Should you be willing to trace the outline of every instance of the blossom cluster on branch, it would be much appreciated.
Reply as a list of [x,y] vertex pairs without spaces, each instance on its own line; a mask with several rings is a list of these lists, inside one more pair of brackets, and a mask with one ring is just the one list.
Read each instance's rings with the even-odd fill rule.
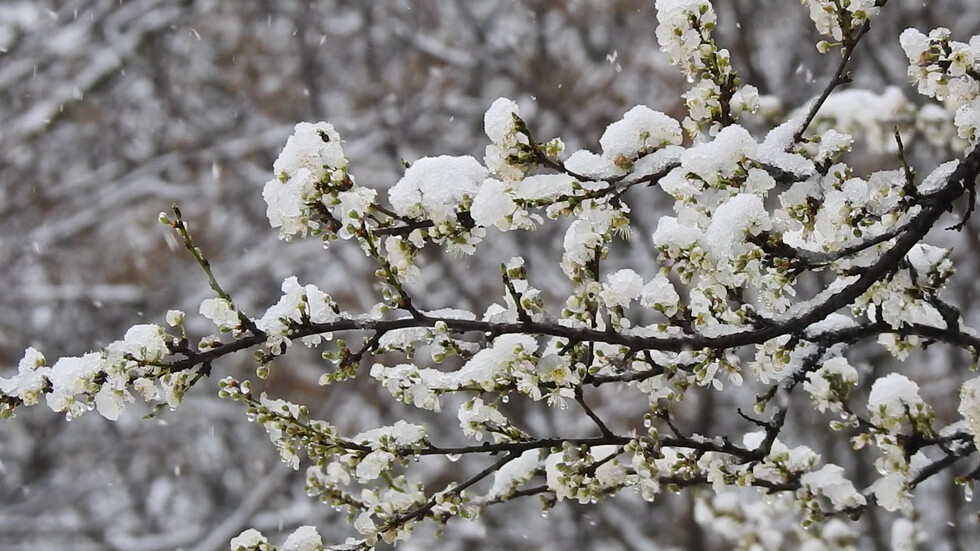
[[[72,419],[94,408],[113,421],[137,394],[150,403],[177,408],[188,389],[218,368],[214,362],[237,351],[254,350],[258,377],[264,378],[297,343],[323,351],[323,387],[370,377],[398,403],[438,413],[451,401],[465,444],[445,442],[422,425],[402,421],[352,434],[311,415],[307,406],[253,391],[251,380],[225,375],[219,395],[242,403],[250,419],[263,426],[284,462],[296,469],[305,465],[308,494],[347,513],[358,535],[331,549],[363,549],[407,539],[421,522],[476,518],[488,506],[536,494],[547,508],[567,499],[592,504],[629,489],[652,501],[662,493],[704,485],[715,493],[699,502],[697,514],[702,523],[765,523],[766,510],[741,511],[731,492],[751,488],[796,508],[804,525],[825,527],[808,538],[847,531],[839,515],[859,515],[870,506],[912,514],[911,496],[919,484],[965,458],[976,462],[980,436],[980,377],[962,382],[958,422],[941,427],[916,382],[897,372],[873,380],[866,404],[851,398],[863,375],[847,358],[851,346],[871,340],[902,360],[914,349],[938,342],[965,350],[976,362],[980,339],[942,292],[955,270],[947,250],[923,241],[961,196],[972,202],[980,167],[980,37],[956,43],[946,30],[906,31],[900,39],[921,94],[946,101],[966,149],[922,178],[904,156],[899,135],[896,168],[861,176],[846,162],[854,140],[839,129],[810,127],[835,88],[847,82],[847,63],[886,1],[805,0],[818,32],[833,39],[817,48],[840,53],[838,70],[822,95],[797,115],[757,136],[737,121],[759,108],[758,90],[738,78],[730,54],[711,38],[717,17],[709,0],[659,0],[657,35],[663,49],[693,83],[683,97],[688,114],[683,121],[639,105],[604,130],[597,151],[579,150],[566,155],[562,139],[539,140],[514,101],[501,97],[485,113],[486,155],[419,158],[385,194],[357,182],[336,129],[326,122],[297,124],[262,191],[269,222],[282,239],[351,240],[374,262],[381,297],[368,312],[352,313],[316,286],[285,278],[280,300],[260,316],[247,315],[221,286],[178,209],[160,218],[179,235],[215,290],[198,312],[215,324],[215,333],[192,340],[182,311],[170,311],[165,325],[140,324],[100,351],[48,364],[37,350],[29,349],[12,378],[0,378],[0,415],[41,402]],[[559,264],[571,290],[560,304],[548,301],[522,257],[501,264],[499,298],[480,312],[453,309],[431,310],[410,290],[422,271],[421,250],[439,246],[452,256],[471,255],[501,232],[528,231],[561,218],[568,219]],[[872,447],[879,478],[863,488],[840,466],[782,433],[791,402],[808,400],[854,448]],[[671,414],[694,391],[721,392],[748,382],[766,389],[739,414],[754,429],[741,435],[688,433]],[[588,405],[585,390],[612,384],[649,397],[641,429],[612,428]],[[589,434],[538,434],[507,416],[507,402],[518,399],[588,417],[594,428]],[[489,458],[474,475],[434,490],[413,474],[413,461],[424,456]],[[618,239],[653,239],[659,271],[603,270]],[[659,193],[673,205],[673,215],[661,217],[652,235],[632,235],[630,193]],[[277,549],[325,549],[315,527],[302,527]],[[232,550],[277,550],[263,535],[251,529],[231,541]],[[826,282],[825,290],[808,297],[802,282],[809,277]],[[980,467],[961,479],[969,493]],[[770,533],[762,548],[778,548],[779,535]]]

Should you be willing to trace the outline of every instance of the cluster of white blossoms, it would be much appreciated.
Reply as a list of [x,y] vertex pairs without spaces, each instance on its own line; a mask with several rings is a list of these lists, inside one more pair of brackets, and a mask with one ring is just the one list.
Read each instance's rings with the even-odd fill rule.
[[519,106],[512,100],[505,98],[500,98],[493,102],[484,117],[484,131],[492,143],[486,147],[485,163],[489,170],[506,181],[518,181],[523,179],[527,170],[527,159],[521,159],[530,144],[530,140],[521,123]]
[[713,7],[708,0],[657,0],[658,25],[656,32],[662,50],[668,54],[670,63],[680,67],[689,80],[694,83],[691,89],[683,94],[689,115],[684,122],[684,127],[693,138],[706,131],[708,135],[713,135],[745,113],[754,113],[759,107],[760,101],[758,89],[751,85],[742,85],[731,64],[729,50],[717,47],[711,35],[717,21]]
[[[0,394],[16,398],[24,405],[37,404],[42,396],[53,411],[64,413],[69,420],[77,417],[94,408],[107,419],[117,421],[126,404],[135,401],[130,389],[134,390],[148,402],[156,402],[162,400],[172,408],[178,406],[192,374],[185,372],[170,372],[164,359],[170,356],[173,350],[181,345],[180,339],[169,335],[160,325],[144,324],[130,328],[122,340],[111,343],[99,352],[91,352],[79,357],[62,357],[50,367],[46,366],[44,356],[34,348],[28,348],[18,367],[18,373],[10,378],[0,377]],[[13,414],[11,404],[4,402],[0,415],[7,417]],[[175,312],[170,318],[176,320],[174,326],[182,322],[183,313]]]
[[[284,279],[281,287],[283,294],[279,301],[268,309],[262,317],[255,321],[256,327],[266,335],[266,343],[272,354],[278,354],[284,351],[284,346],[291,344],[290,331],[293,326],[305,323],[323,324],[340,319],[340,312],[338,307],[329,296],[312,284],[300,285],[295,275]],[[317,345],[322,340],[330,340],[332,336],[328,333],[318,333],[301,338],[303,343],[309,346]]]
[[[980,436],[980,378],[965,382],[960,392],[962,422],[940,429],[916,382],[896,372],[870,382],[862,365],[846,354],[851,343],[877,341],[901,360],[919,346],[941,339],[976,352],[976,338],[941,294],[954,270],[947,249],[919,242],[969,183],[955,181],[966,161],[945,162],[920,181],[908,167],[859,175],[846,162],[854,141],[847,128],[821,126],[804,112],[757,136],[736,121],[758,105],[758,93],[737,78],[728,53],[710,37],[717,18],[709,0],[657,0],[660,45],[691,80],[684,121],[638,105],[604,129],[597,153],[584,149],[565,156],[561,139],[537,142],[511,99],[493,101],[483,121],[489,144],[482,162],[473,156],[422,157],[384,195],[355,184],[337,132],[328,123],[297,124],[263,190],[269,221],[282,238],[353,239],[376,264],[381,298],[366,314],[350,315],[318,287],[287,277],[279,300],[258,317],[248,317],[220,287],[179,219],[174,225],[204,268],[217,295],[202,302],[198,311],[217,328],[192,347],[180,311],[168,314],[170,328],[139,324],[101,351],[60,359],[49,368],[39,351],[28,348],[15,376],[0,379],[0,414],[42,401],[71,418],[93,409],[114,420],[137,393],[152,403],[178,406],[183,393],[224,355],[255,348],[260,379],[295,340],[324,350],[323,386],[368,375],[396,401],[433,413],[452,403],[463,446],[431,441],[448,436],[405,421],[348,435],[328,422],[311,418],[307,406],[252,392],[252,382],[229,377],[220,382],[220,396],[244,403],[249,417],[264,427],[283,461],[297,470],[305,463],[308,494],[348,513],[359,536],[335,549],[366,549],[407,539],[419,521],[477,517],[484,507],[516,496],[537,478],[536,493],[590,504],[628,488],[651,501],[664,491],[704,484],[715,492],[699,499],[695,515],[750,549],[777,549],[786,542],[773,528],[776,508],[740,498],[756,491],[798,512],[811,530],[797,538],[813,549],[848,549],[856,540],[832,514],[859,513],[872,505],[911,514],[911,494],[933,459],[923,448],[966,455]],[[554,301],[555,289],[538,289],[523,257],[501,264],[502,298],[479,312],[423,309],[410,286],[420,278],[419,250],[433,242],[455,255],[471,255],[500,232],[531,230],[556,218],[567,218],[558,261],[571,292]],[[921,93],[947,101],[962,138],[977,142],[979,36],[962,45],[941,30],[926,36],[911,29],[901,36]],[[779,437],[792,398],[803,394],[834,428],[854,430],[853,446],[873,448],[880,478],[859,489],[843,466],[825,462],[812,448]],[[766,389],[755,402],[756,420],[739,411],[755,431],[739,439],[683,433],[670,414],[690,394],[745,384]],[[878,7],[873,0],[805,0],[819,31],[853,49]],[[510,400],[532,407],[581,407],[600,436],[537,438],[511,418]],[[410,467],[421,456],[493,455],[497,462],[471,479],[435,490]],[[607,424],[588,405],[583,389],[616,384],[649,400],[642,424]],[[278,547],[251,529],[232,541],[232,550],[324,550],[317,530],[303,526]],[[656,250],[656,267],[604,269],[618,239],[650,239]],[[634,191],[658,194],[674,212],[659,219],[652,235],[632,235]],[[852,117],[856,128],[889,124],[893,112],[855,114],[834,103],[855,101],[854,94],[827,100],[837,122]],[[871,388],[864,409],[855,405],[861,385]],[[332,336],[359,331],[356,344]],[[814,295],[811,284],[819,279],[827,287]],[[494,474],[488,493],[478,483]],[[896,100],[888,90],[874,98]]]
[[[810,16],[820,34],[830,37],[837,43],[854,38],[855,34],[865,23],[869,19],[879,12],[878,0],[802,0],[802,3],[808,7]],[[817,44],[818,50],[824,53],[830,49],[831,44],[825,40]]]
[[286,145],[274,164],[274,178],[265,184],[263,196],[267,204],[267,216],[273,228],[278,228],[280,237],[287,240],[297,235],[304,238],[309,231],[318,232],[321,228],[319,209],[329,210],[338,206],[336,219],[343,220],[343,228],[349,230],[350,223],[356,226],[375,194],[374,190],[356,187],[352,179],[347,173],[348,160],[343,151],[340,137],[331,124],[321,122],[316,124],[302,123],[297,124]]
[[878,504],[889,511],[901,510],[908,513],[912,511],[910,480],[917,474],[916,463],[926,461],[921,452],[910,457],[904,442],[911,437],[932,437],[934,416],[932,409],[919,395],[919,386],[902,374],[892,373],[875,381],[872,385],[867,405],[869,422],[874,426],[873,431],[855,437],[855,446],[859,447],[870,441],[882,454],[876,461],[877,470],[885,475],[874,484],[873,489]]
[[900,35],[900,42],[910,62],[909,76],[918,86],[919,93],[945,102],[950,110],[955,110],[954,124],[960,137],[973,146],[980,141],[980,36],[975,36],[967,43],[952,40],[949,29],[937,28],[926,35],[915,29],[909,28]]
[[324,548],[322,538],[314,526],[303,526],[291,534],[278,548],[269,543],[268,539],[256,530],[252,529],[247,530],[230,541],[230,551],[273,551],[277,550],[282,551],[322,551]]
[[819,369],[808,373],[804,388],[810,395],[816,409],[822,412],[828,410],[839,412],[843,411],[843,405],[849,396],[850,392],[858,382],[858,371],[849,364],[845,358],[838,357],[826,360]]
[[663,51],[667,53],[670,62],[679,66],[690,79],[706,68],[704,56],[706,41],[718,21],[712,5],[708,0],[657,0],[656,5],[658,24],[656,31],[657,37]]
[[968,425],[969,429],[973,436],[974,445],[977,445],[980,449],[980,377],[975,377],[964,382],[961,388],[959,397],[960,403],[958,411]]
[[609,125],[599,140],[604,161],[610,162],[625,173],[641,157],[663,148],[680,145],[683,138],[680,125],[673,118],[644,106],[640,105],[634,107],[625,113],[622,119]]

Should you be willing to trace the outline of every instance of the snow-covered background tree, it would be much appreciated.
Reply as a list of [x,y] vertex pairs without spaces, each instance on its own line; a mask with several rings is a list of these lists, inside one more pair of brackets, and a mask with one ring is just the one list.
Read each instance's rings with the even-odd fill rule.
[[[680,0],[652,2],[183,2],[93,0],[61,3],[13,2],[0,6],[1,188],[4,201],[2,348],[11,371],[0,381],[1,423],[0,547],[15,549],[210,549],[247,548],[355,548],[398,541],[399,548],[431,548],[434,529],[446,548],[780,549],[912,548],[927,537],[931,548],[963,549],[980,534],[968,503],[977,468],[980,379],[975,379],[978,233],[972,217],[980,119],[980,16],[969,2],[816,0],[793,2]],[[30,405],[37,402],[66,415],[58,419]]]

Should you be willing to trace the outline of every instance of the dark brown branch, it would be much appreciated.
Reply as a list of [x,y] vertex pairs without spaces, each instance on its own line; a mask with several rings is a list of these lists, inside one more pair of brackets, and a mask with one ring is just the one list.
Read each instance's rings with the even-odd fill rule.
[[507,463],[518,457],[518,455],[512,453],[505,456],[500,459],[465,481],[439,493],[434,494],[422,505],[402,515],[397,516],[388,522],[380,532],[384,532],[398,527],[413,520],[421,520],[436,505],[437,499],[440,495],[455,494],[457,495],[469,487],[497,471]]
[[583,409],[591,420],[596,424],[603,436],[608,437],[614,435],[608,427],[588,405],[584,399],[583,391],[581,385],[575,389],[575,397],[576,401]]

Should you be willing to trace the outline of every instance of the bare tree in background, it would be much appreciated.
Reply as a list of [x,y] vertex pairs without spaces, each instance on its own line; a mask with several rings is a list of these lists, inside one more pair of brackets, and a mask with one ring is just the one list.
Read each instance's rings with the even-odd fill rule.
[[[212,293],[178,238],[160,230],[155,215],[176,201],[219,278],[243,312],[260,312],[277,300],[280,282],[289,274],[322,287],[347,311],[363,311],[377,301],[377,287],[348,283],[365,280],[377,267],[346,242],[324,252],[316,239],[284,245],[268,230],[261,190],[275,155],[298,120],[330,120],[340,132],[358,184],[381,189],[399,180],[402,161],[438,154],[483,156],[483,111],[499,96],[513,97],[534,137],[562,135],[568,151],[594,147],[604,128],[635,104],[645,104],[681,120],[687,112],[679,93],[689,87],[661,54],[656,39],[657,14],[651,2],[188,2],[94,1],[61,3],[25,2],[0,5],[0,162],[4,296],[0,305],[0,343],[8,366],[16,363],[27,345],[42,347],[50,358],[110,343],[132,325],[134,311],[148,322],[161,322],[170,307],[193,311]],[[283,467],[259,430],[241,422],[241,407],[213,399],[217,385],[204,379],[179,410],[111,424],[87,416],[68,425],[27,409],[2,426],[0,548],[219,549],[247,526],[287,533],[307,523],[346,534],[344,520],[305,496],[300,478]],[[976,33],[978,18],[968,2],[922,3],[890,1],[847,67],[867,98],[831,96],[811,126],[816,133],[832,127],[855,134],[858,145],[848,161],[863,173],[896,165],[895,125],[902,131],[905,158],[925,176],[940,161],[958,157],[952,116],[904,86],[907,61],[896,39],[904,28],[948,26],[961,41]],[[489,509],[479,529],[451,523],[443,544],[450,548],[731,548],[717,533],[725,503],[709,514],[697,492],[647,503],[625,492],[597,508],[564,503],[542,519],[534,497],[512,508]],[[837,62],[811,49],[806,10],[793,3],[718,2],[717,43],[729,48],[740,76],[762,93],[761,110],[740,122],[759,136],[822,92]],[[441,251],[430,247],[420,252],[423,274],[411,289],[430,308],[485,309],[488,296],[500,295],[499,263],[521,253],[546,305],[563,302],[574,287],[557,266],[556,248],[568,226],[559,220],[533,232],[496,235],[466,262],[437,262]],[[325,367],[317,355],[292,350],[276,364],[262,390],[311,407],[311,417],[329,419],[350,434],[401,419],[406,410],[370,381],[356,381],[343,393],[324,393],[316,384]],[[878,346],[861,346],[847,356],[863,374],[851,397],[861,404],[876,377],[897,370],[917,381],[940,426],[955,421],[964,359],[955,351],[931,349],[900,365]],[[651,236],[661,216],[672,214],[673,199],[646,187],[628,192],[634,240],[613,242],[603,275],[628,267],[649,276],[661,266]],[[947,478],[921,485],[920,526],[949,549],[965,548],[977,529],[959,489]],[[739,392],[696,391],[670,415],[685,434],[738,434],[751,425],[731,412],[752,402],[755,387]],[[852,463],[847,443],[815,445],[826,429],[806,403],[788,410],[782,430],[848,470],[862,490],[879,477],[867,463]],[[594,414],[616,430],[642,430],[648,399],[600,389],[588,399]],[[501,407],[515,424],[542,433],[587,433],[594,424],[516,400]],[[845,540],[886,549],[894,516],[870,509]],[[978,257],[973,219],[964,232],[932,235],[966,274]],[[960,308],[964,325],[975,324],[974,282],[965,276],[946,283],[946,299]],[[422,477],[437,486],[473,473],[463,463],[421,463]],[[459,432],[454,415],[424,418],[441,435]],[[247,357],[221,363],[222,375],[252,369]],[[830,281],[819,275],[800,284],[803,295],[815,293]],[[188,316],[187,330],[199,335],[211,330],[205,321]]]

